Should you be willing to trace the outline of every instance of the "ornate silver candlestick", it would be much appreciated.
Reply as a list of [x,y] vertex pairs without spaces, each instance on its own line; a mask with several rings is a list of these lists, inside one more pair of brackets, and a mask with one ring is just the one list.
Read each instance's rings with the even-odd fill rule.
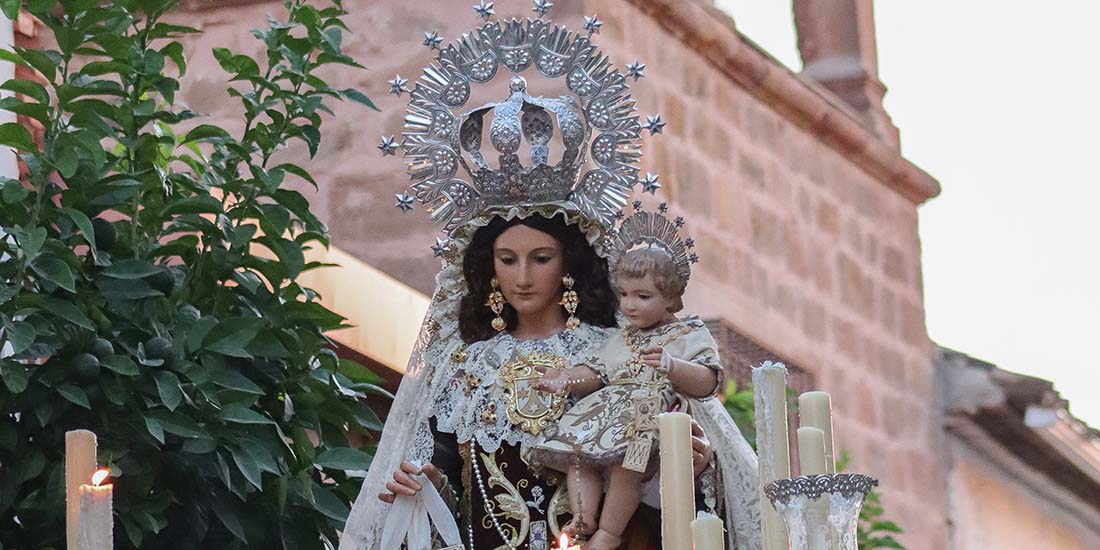
[[763,491],[785,522],[792,550],[857,550],[856,529],[863,500],[872,488],[878,485],[878,480],[862,474],[821,474],[776,480],[766,485]]

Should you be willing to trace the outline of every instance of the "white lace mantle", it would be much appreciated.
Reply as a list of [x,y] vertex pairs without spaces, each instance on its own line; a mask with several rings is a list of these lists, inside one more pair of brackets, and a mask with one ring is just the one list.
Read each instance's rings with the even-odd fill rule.
[[[516,339],[505,332],[488,340],[472,344],[467,350],[467,361],[436,370],[439,379],[431,384],[436,390],[432,400],[434,415],[437,420],[437,430],[455,434],[460,445],[476,438],[476,445],[486,452],[495,452],[503,441],[513,446],[528,443],[534,436],[516,427],[507,418],[502,386],[499,382],[499,367],[515,357],[537,354],[550,354],[564,358],[566,367],[574,366],[595,353],[606,338],[609,330],[585,324],[575,329],[563,331],[545,339],[535,340]],[[490,424],[482,421],[482,413],[489,408],[489,403],[495,403],[496,422]],[[479,382],[471,391],[467,392],[466,376]]]

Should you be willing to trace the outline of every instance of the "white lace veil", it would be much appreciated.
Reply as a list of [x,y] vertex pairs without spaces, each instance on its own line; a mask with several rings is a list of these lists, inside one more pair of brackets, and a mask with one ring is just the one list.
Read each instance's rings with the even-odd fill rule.
[[[548,217],[564,214],[567,224],[577,224],[598,255],[605,257],[605,228],[570,209],[557,206],[543,207],[515,207],[478,218],[453,238],[447,260],[436,278],[436,288],[399,388],[387,417],[373,461],[349,516],[340,541],[339,550],[392,550],[378,548],[390,505],[379,500],[378,496],[404,460],[426,465],[432,459],[433,439],[428,426],[434,385],[446,382],[445,378],[435,376],[436,368],[448,364],[450,355],[462,342],[459,334],[458,319],[461,298],[467,291],[462,269],[462,257],[476,229],[487,224],[495,216],[510,219],[538,214]],[[713,399],[693,400],[693,412],[716,452],[723,479],[727,529],[731,550],[758,550],[761,546],[758,498],[756,456],[719,402]]]

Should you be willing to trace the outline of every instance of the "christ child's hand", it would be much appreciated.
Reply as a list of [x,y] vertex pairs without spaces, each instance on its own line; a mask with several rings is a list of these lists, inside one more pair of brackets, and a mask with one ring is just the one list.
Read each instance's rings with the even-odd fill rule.
[[672,362],[672,358],[662,346],[657,346],[642,351],[640,358],[644,364],[656,370],[663,375],[667,375],[671,368]]

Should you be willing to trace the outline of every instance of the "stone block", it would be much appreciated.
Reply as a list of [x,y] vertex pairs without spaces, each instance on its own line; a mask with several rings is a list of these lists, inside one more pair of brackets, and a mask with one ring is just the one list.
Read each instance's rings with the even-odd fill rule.
[[687,137],[686,129],[687,125],[685,106],[682,98],[678,96],[678,91],[663,94],[661,115],[663,120],[667,123],[664,132],[683,138]]
[[797,326],[798,322],[798,309],[797,298],[791,288],[787,285],[781,282],[776,282],[773,289],[772,296],[772,303],[775,309],[792,325]]
[[833,271],[832,264],[829,260],[830,256],[830,250],[819,241],[812,239],[807,246],[807,255],[812,276],[816,288],[820,291],[827,294],[832,292],[833,286]]
[[878,322],[891,336],[897,336],[897,300],[895,294],[884,284],[880,284],[876,286],[877,296],[875,302],[876,314],[876,318]]
[[901,251],[897,248],[893,246],[884,246],[883,263],[883,271],[888,278],[903,283],[907,282],[907,278],[906,259]]
[[800,225],[794,220],[788,219],[781,227],[782,231],[783,251],[787,267],[791,272],[804,279],[809,276],[809,269],[805,251],[804,240],[800,229]]
[[874,285],[871,279],[863,274],[863,268],[843,252],[837,252],[836,261],[838,280],[842,302],[868,319],[874,319]]
[[903,299],[899,301],[901,335],[905,342],[914,347],[922,348],[926,348],[929,343],[925,325],[924,312],[922,307],[907,299]]
[[802,304],[802,330],[804,334],[815,341],[823,343],[826,337],[826,316],[824,307],[820,304],[807,297],[803,297]]
[[750,210],[750,220],[752,232],[751,242],[754,250],[770,257],[777,257],[781,251],[781,236],[776,215],[757,205],[753,205]]
[[855,360],[859,360],[859,352],[857,336],[854,324],[842,317],[832,316],[829,322],[832,330],[832,336],[833,348],[849,359]]

